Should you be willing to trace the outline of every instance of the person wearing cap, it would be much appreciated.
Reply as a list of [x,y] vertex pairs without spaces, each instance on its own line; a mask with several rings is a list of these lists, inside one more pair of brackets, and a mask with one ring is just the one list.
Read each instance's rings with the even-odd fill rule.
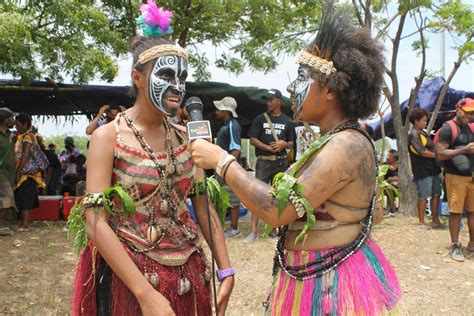
[[8,108],[0,108],[0,235],[10,235],[14,233],[10,228],[5,226],[4,218],[7,211],[12,208],[16,208],[13,190],[15,179],[15,164],[14,145],[10,130],[14,125],[14,113]]
[[437,155],[439,160],[443,161],[448,201],[449,215],[449,227],[451,239],[451,258],[456,261],[464,262],[464,257],[459,239],[460,225],[464,208],[468,213],[468,218],[469,234],[470,240],[468,244],[467,251],[474,253],[474,165],[473,161],[474,147],[474,127],[472,122],[474,119],[474,100],[471,98],[464,98],[457,102],[456,115],[452,122],[445,122],[439,132],[439,138],[436,148]]
[[[224,122],[224,124],[219,130],[216,137],[218,145],[232,155],[238,160],[240,161],[241,157],[241,127],[236,119],[238,116],[236,112],[237,104],[234,98],[230,97],[224,97],[223,99],[213,102],[216,108],[216,117]],[[231,218],[231,226],[224,231],[224,236],[229,238],[241,236],[241,233],[238,229],[238,222],[240,207],[240,201],[230,188],[226,185],[220,176],[216,176],[219,182],[230,195],[231,211],[230,210]]]
[[[255,153],[257,157],[256,170],[256,178],[257,178],[269,184],[275,175],[279,172],[285,171],[289,165],[287,150],[293,148],[294,130],[293,121],[281,111],[282,95],[280,91],[276,89],[269,89],[262,98],[266,101],[267,112],[259,115],[255,118],[248,133],[250,139],[250,143],[255,147]],[[257,239],[257,234],[258,218],[252,214],[251,233],[246,237],[246,241],[252,243]]]

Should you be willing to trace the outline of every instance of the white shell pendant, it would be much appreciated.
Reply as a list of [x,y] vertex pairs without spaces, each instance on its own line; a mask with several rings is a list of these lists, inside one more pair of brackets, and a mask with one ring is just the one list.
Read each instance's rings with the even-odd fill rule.
[[162,199],[160,202],[160,211],[163,215],[167,215],[168,213],[169,208],[168,201],[166,199]]
[[158,227],[153,225],[150,225],[147,230],[147,235],[146,237],[148,242],[152,244],[154,243],[161,237],[162,233],[161,228]]
[[178,290],[178,294],[181,296],[189,292],[191,288],[191,285],[189,280],[184,276],[183,276],[179,279]]
[[149,281],[152,286],[156,289],[158,289],[160,281],[157,273],[153,272],[149,277]]

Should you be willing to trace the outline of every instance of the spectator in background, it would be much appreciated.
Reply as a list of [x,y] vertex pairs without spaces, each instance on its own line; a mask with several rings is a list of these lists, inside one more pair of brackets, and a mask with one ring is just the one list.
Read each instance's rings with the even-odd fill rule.
[[189,119],[189,115],[185,107],[185,102],[182,102],[180,106],[178,108],[174,117],[171,118],[170,121],[175,124],[183,126],[186,126],[186,124]]
[[[384,178],[387,182],[396,188],[398,188],[398,153],[395,149],[391,149],[388,151],[386,163],[388,166],[388,170]],[[397,211],[397,207],[395,204],[395,198],[387,197],[387,203],[390,210],[388,216],[394,216]]]
[[[434,144],[432,140],[423,129],[426,128],[428,120],[428,113],[425,109],[415,108],[409,114],[409,120],[413,126],[408,137],[409,150],[413,174],[418,193],[418,210],[419,224],[421,229],[438,228],[443,228],[443,225],[440,223],[438,213],[439,200],[441,193],[441,184],[440,169],[437,165],[435,158],[434,148]],[[425,222],[425,214],[427,199],[431,198],[432,223],[430,228]]]
[[38,192],[38,188],[44,189],[45,185],[42,178],[41,171],[38,171],[33,174],[26,174],[22,171],[31,153],[32,147],[36,142],[36,138],[31,130],[32,125],[31,116],[25,113],[20,113],[16,118],[15,126],[18,133],[15,145],[16,169],[15,198],[16,205],[21,214],[22,219],[20,225],[17,229],[18,232],[30,231],[29,215],[32,209],[39,207]]
[[[249,131],[250,142],[255,148],[255,152],[257,157],[256,170],[256,178],[266,183],[270,183],[275,175],[279,172],[285,171],[289,165],[287,150],[293,149],[293,141],[295,138],[293,121],[281,111],[282,95],[280,91],[275,89],[271,89],[262,97],[266,102],[267,112],[259,115],[255,118]],[[246,241],[252,243],[258,238],[257,234],[258,218],[252,214],[251,233],[246,237]]]
[[[218,101],[212,101],[217,109],[215,113],[217,118],[223,121],[224,125],[221,127],[216,136],[218,145],[236,158],[240,164],[241,156],[241,127],[236,119],[238,116],[236,112],[237,104],[234,98],[230,97],[226,97]],[[229,238],[241,236],[241,233],[238,229],[238,221],[240,209],[240,201],[230,188],[226,185],[221,177],[217,174],[217,178],[219,182],[230,195],[231,211],[230,209],[231,219],[231,226],[224,231],[224,236]]]
[[56,153],[56,144],[49,144],[47,149],[44,151],[48,159],[49,163],[46,173],[45,181],[46,183],[46,195],[57,195],[59,192],[59,185],[61,178],[61,170],[62,172],[61,164],[58,157]]
[[[464,261],[464,257],[459,239],[460,224],[462,217],[463,210],[466,208],[468,212],[468,222],[470,239],[467,250],[474,254],[474,165],[473,161],[474,155],[474,125],[471,123],[474,119],[474,100],[470,98],[465,98],[460,100],[457,104],[456,116],[452,122],[446,122],[441,128],[437,145],[437,155],[439,160],[444,161],[443,165],[445,173],[445,179],[447,191],[449,212],[449,228],[452,242],[451,247],[451,258],[456,261]],[[452,130],[455,126],[457,130]]]
[[76,157],[80,155],[80,152],[76,149],[73,137],[67,136],[64,140],[65,150],[62,151],[59,155],[59,159],[62,166],[63,172],[64,170],[63,174],[65,174],[68,167],[71,162],[71,157]]
[[[94,118],[87,127],[86,129],[86,133],[87,135],[91,135],[97,128],[105,124],[109,123],[113,121],[117,115],[117,114],[121,112],[121,107],[113,107],[109,105],[103,105],[99,110],[98,114]],[[103,117],[105,113],[105,120]]]
[[15,179],[15,165],[14,144],[12,138],[12,134],[10,130],[14,125],[14,114],[9,108],[0,108],[0,235],[10,235],[14,232],[8,227],[6,227],[4,221],[6,212],[10,209],[15,207],[15,200],[13,190]]

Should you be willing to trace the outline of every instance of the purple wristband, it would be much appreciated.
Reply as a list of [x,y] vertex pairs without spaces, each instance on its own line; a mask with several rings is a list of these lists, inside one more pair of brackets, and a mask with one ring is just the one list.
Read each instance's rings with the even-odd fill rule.
[[235,275],[236,271],[235,268],[230,268],[228,269],[222,269],[224,270],[217,269],[217,273],[218,281],[221,282],[227,277]]

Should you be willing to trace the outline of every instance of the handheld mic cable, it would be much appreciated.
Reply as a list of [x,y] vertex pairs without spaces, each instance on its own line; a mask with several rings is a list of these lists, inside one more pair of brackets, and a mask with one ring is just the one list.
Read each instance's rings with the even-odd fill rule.
[[[207,177],[204,173],[204,190],[205,206],[207,213],[208,224],[209,234],[209,244],[211,255],[211,263],[213,294],[215,312],[216,316],[218,315],[217,296],[216,284],[215,277],[215,271],[214,240],[212,230],[211,217],[209,205],[209,201],[207,191],[208,186],[207,183]],[[188,128],[191,121],[192,122],[203,121],[203,103],[199,97],[191,97],[186,100],[185,107],[189,115]],[[192,139],[199,138],[200,137],[196,137]]]

